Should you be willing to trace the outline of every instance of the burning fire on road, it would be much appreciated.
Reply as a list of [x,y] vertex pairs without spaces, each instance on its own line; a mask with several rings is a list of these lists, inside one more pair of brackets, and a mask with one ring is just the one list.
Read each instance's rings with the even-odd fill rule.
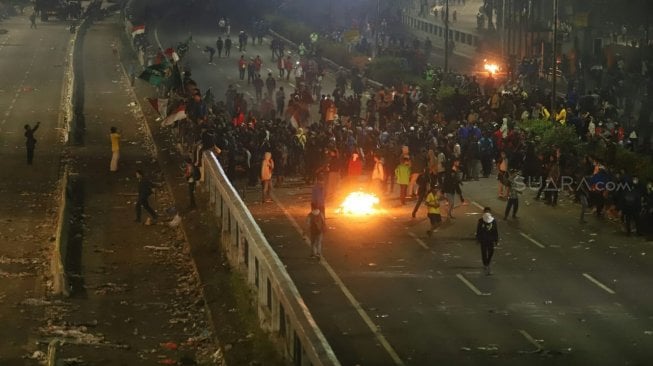
[[373,214],[379,211],[377,206],[379,203],[379,199],[376,195],[359,191],[348,194],[343,202],[339,207],[337,211],[338,213],[355,216],[364,216]]

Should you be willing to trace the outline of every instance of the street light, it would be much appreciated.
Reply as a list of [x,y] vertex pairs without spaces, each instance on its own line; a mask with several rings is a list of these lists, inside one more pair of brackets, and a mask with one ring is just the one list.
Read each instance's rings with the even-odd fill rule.
[[557,77],[557,44],[558,22],[558,0],[553,0],[553,16],[554,20],[553,29],[553,35],[552,58],[552,85],[551,108],[551,116],[552,122],[556,122],[556,111]]
[[445,33],[444,40],[445,44],[444,49],[445,53],[444,58],[444,72],[446,73],[448,72],[449,50],[449,0],[445,0]]

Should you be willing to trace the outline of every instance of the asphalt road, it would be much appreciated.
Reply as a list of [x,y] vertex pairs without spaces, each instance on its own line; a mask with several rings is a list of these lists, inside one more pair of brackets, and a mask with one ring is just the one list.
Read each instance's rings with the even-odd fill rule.
[[[492,277],[481,274],[480,251],[472,236],[483,205],[492,206],[500,219],[505,203],[496,199],[496,177],[464,184],[465,196],[476,204],[455,208],[456,219],[447,223],[430,240],[424,233],[428,225],[423,211],[419,220],[410,220],[410,207],[397,207],[397,200],[386,201],[385,213],[371,218],[355,219],[338,215],[327,207],[329,231],[325,240],[325,259],[319,264],[308,258],[309,250],[301,236],[302,225],[310,203],[309,188],[292,181],[275,191],[275,202],[263,206],[256,202],[260,197],[259,189],[247,190],[246,201],[269,241],[285,264],[321,328],[344,365],[424,365],[445,364],[468,365],[490,364],[515,365],[646,365],[653,353],[653,299],[646,293],[651,273],[651,244],[640,238],[627,238],[615,223],[591,219],[585,226],[578,224],[578,208],[571,202],[563,202],[555,209],[533,201],[531,192],[523,194],[518,221],[499,221],[501,242],[495,254]],[[214,20],[206,18],[194,21],[192,31],[196,46],[186,60],[201,87],[213,86],[218,98],[222,97],[228,83],[235,83],[237,54],[210,64],[200,48],[213,44],[217,35],[208,32]],[[186,38],[187,30],[167,18],[157,30],[161,43],[166,47]],[[268,59],[268,47],[248,47],[247,56],[259,54]],[[240,90],[248,90],[246,85],[239,85]]]
[[[0,229],[0,327],[0,365],[29,364],[29,360],[21,359],[33,351],[36,345],[31,330],[43,321],[44,310],[41,306],[21,305],[43,296],[47,291],[45,275],[49,268],[50,237],[54,234],[58,193],[56,185],[59,177],[60,155],[58,120],[66,48],[70,35],[65,24],[56,22],[42,23],[38,21],[37,29],[30,29],[27,9],[25,15],[10,18],[2,21],[0,28],[7,29],[8,33],[0,35],[0,142]],[[33,126],[36,121],[41,121],[41,125],[35,136],[38,141],[33,166],[27,166],[23,125],[28,123]]]

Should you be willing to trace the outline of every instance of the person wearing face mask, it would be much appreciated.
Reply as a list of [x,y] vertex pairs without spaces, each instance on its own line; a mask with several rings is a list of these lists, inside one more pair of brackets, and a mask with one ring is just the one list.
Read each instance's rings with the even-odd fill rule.
[[485,206],[482,217],[478,220],[476,232],[476,240],[480,243],[482,258],[484,269],[486,275],[491,275],[490,265],[494,250],[495,247],[499,240],[497,223],[491,212],[491,208]]

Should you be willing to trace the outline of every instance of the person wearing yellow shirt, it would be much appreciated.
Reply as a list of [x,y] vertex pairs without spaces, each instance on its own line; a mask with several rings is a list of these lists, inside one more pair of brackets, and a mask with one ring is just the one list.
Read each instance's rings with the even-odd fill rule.
[[556,122],[560,123],[561,125],[565,125],[567,117],[567,111],[565,107],[563,106],[561,106],[559,111],[556,115]]
[[428,210],[427,215],[430,221],[431,228],[427,230],[427,234],[430,238],[433,233],[439,226],[442,221],[441,218],[439,200],[440,202],[440,194],[436,186],[432,186],[425,200],[426,205]]
[[110,165],[110,171],[115,173],[118,169],[118,165],[120,154],[120,135],[116,127],[110,127],[110,137],[111,145],[112,157]]

